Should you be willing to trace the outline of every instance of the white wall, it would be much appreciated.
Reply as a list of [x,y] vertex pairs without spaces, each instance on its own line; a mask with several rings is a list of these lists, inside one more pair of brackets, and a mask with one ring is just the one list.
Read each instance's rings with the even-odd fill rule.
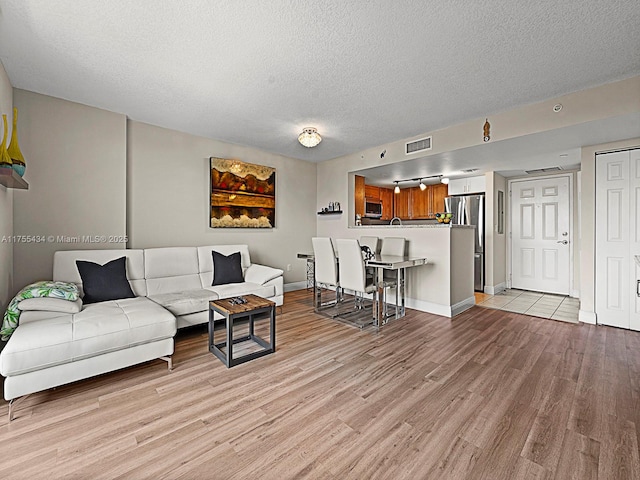
[[[13,244],[7,238],[13,236],[13,190],[0,185],[0,311],[4,312],[8,303],[13,295]],[[13,93],[12,87],[2,63],[0,63],[0,114],[6,114],[9,127],[8,135],[10,139],[12,125]],[[7,148],[9,141],[7,138]],[[5,241],[1,241],[4,236]],[[4,135],[1,131],[0,135]]]
[[[27,160],[26,178],[31,189],[14,195],[14,235],[35,235],[48,237],[46,242],[15,245],[13,254],[15,278],[12,286],[0,285],[7,290],[17,290],[31,281],[52,278],[52,254],[58,250],[193,245],[229,243],[249,243],[254,261],[285,269],[291,264],[291,271],[285,273],[285,282],[304,282],[306,277],[305,263],[295,257],[315,233],[316,171],[315,164],[135,122],[128,122],[125,115],[115,113],[23,90],[14,89],[15,102],[20,111],[19,120],[20,143]],[[209,161],[210,156],[235,158],[276,167],[276,229],[212,229],[208,227]],[[96,241],[89,241],[86,237],[98,237]]]
[[[128,210],[128,231],[132,248],[184,245],[211,245],[229,243],[245,243],[249,245],[252,261],[285,269],[285,283],[302,282],[306,277],[306,263],[296,257],[297,253],[305,251],[316,231],[316,164],[210,139],[195,136],[129,120],[128,127]],[[251,163],[276,167],[276,210],[275,229],[247,229],[209,228],[210,172],[208,159],[212,157],[234,158]],[[286,266],[291,265],[292,270],[287,273]]]
[[71,243],[57,237],[107,236],[122,237],[126,234],[126,116],[19,89],[14,89],[15,104],[19,110],[18,123],[21,148],[25,156],[27,167],[25,176],[31,187],[14,195],[14,235],[40,235],[52,238],[42,243],[19,243],[14,246],[14,286],[16,290],[33,281],[52,278],[52,255],[56,250],[124,248],[125,242],[107,241]]

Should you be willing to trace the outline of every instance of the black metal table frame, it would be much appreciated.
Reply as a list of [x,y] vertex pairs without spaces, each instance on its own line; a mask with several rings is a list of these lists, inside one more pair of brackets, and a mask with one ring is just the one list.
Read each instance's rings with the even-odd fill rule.
[[[208,328],[209,338],[209,351],[217,357],[229,368],[275,352],[276,347],[275,342],[275,304],[247,311],[234,314],[217,310],[214,303],[210,301],[209,308],[209,324]],[[266,341],[254,333],[254,316],[264,313],[269,313],[270,317],[270,342]],[[233,345],[250,340],[263,347],[263,350],[254,352],[238,357],[233,358]],[[214,311],[225,317],[226,329],[226,341],[215,343],[214,328]],[[233,336],[233,327],[234,321],[245,317],[249,317],[249,335],[234,339]],[[221,349],[228,346],[226,355]]]

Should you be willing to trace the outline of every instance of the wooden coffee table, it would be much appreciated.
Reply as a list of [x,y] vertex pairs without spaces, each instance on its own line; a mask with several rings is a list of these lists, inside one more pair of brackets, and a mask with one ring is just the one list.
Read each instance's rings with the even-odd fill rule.
[[[209,302],[209,351],[217,357],[229,368],[234,366],[274,352],[275,348],[275,303],[271,301],[252,294],[242,296],[247,302],[243,304],[233,304],[231,298],[221,299]],[[270,338],[268,342],[256,334],[254,328],[254,316],[268,312],[270,316]],[[226,341],[216,343],[214,337],[214,312],[220,313],[226,320]],[[233,339],[233,326],[237,319],[249,317],[249,334],[238,338]],[[234,350],[245,352],[234,356]]]

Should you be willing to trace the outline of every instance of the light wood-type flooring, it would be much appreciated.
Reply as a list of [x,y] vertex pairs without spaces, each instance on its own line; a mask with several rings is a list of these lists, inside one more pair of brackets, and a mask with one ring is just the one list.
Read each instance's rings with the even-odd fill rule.
[[165,363],[159,360],[30,396],[18,407],[15,420],[7,425],[7,403],[0,403],[0,479],[107,479],[116,478],[145,479],[485,479],[640,479],[639,439],[640,429],[640,333],[605,327],[571,324],[476,306],[452,319],[410,310],[405,318],[391,322],[379,332],[363,331],[313,313],[310,292],[300,291],[286,294],[284,306],[277,319],[277,353],[228,369],[207,350],[206,328],[180,332],[176,339],[175,370],[168,374]]

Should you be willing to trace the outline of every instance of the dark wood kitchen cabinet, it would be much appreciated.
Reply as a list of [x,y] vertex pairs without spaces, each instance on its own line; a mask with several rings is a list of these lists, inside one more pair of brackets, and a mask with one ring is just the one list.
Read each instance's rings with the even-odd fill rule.
[[382,216],[380,220],[389,221],[393,218],[394,214],[394,196],[393,189],[385,188],[380,188],[380,198],[382,205]]
[[400,190],[400,194],[394,195],[396,206],[395,211],[395,215],[404,220],[435,219],[435,213],[444,212],[444,199],[447,195],[447,185],[441,184],[434,185],[428,185],[426,189],[422,190],[418,187],[405,188]]

